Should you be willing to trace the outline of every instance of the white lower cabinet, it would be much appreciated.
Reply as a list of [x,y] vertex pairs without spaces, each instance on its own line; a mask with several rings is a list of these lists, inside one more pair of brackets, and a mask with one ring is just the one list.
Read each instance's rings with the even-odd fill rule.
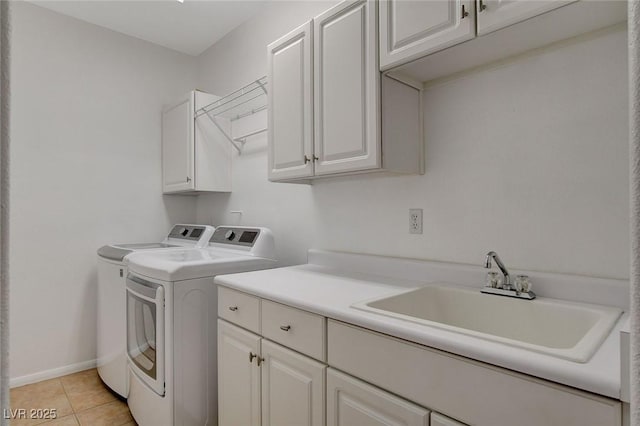
[[257,367],[255,360],[260,352],[260,337],[219,319],[218,324],[218,421],[219,426],[260,426],[261,422],[260,410],[261,406],[260,395],[260,371]]
[[218,376],[219,426],[325,426],[325,373],[326,365],[282,346],[264,339],[260,336],[218,319]]
[[[466,426],[622,426],[622,407],[619,401],[508,370],[399,339],[224,287],[218,287],[219,315],[237,325],[218,318],[218,378],[219,426]],[[251,327],[252,333],[236,325]]]
[[325,422],[325,402],[324,387],[326,365],[266,340],[263,340],[261,369],[262,377],[262,426],[323,426]]
[[444,352],[330,319],[327,326],[328,346],[327,364],[430,409],[446,413],[466,423],[479,426],[621,426],[621,405],[618,401]]
[[327,372],[327,426],[429,426],[429,411],[423,408],[331,368]]

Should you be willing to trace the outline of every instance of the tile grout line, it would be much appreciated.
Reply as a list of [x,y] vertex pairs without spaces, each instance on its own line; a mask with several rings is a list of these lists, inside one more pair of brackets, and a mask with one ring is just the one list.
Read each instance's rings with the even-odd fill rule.
[[95,408],[101,407],[105,405],[112,404],[118,402],[123,402],[116,399],[117,400],[111,401],[110,401],[93,406],[79,411],[78,412],[74,411],[74,414],[78,414],[83,413],[87,411],[91,410]]
[[[54,421],[72,416],[74,418],[76,425],[82,426],[79,416],[92,410],[111,404],[122,404],[126,407],[126,411],[129,418],[113,426],[123,426],[129,424],[134,421],[126,402],[119,399],[100,381],[98,386],[95,386],[95,390],[101,390],[110,393],[114,398],[113,400],[105,402],[80,410],[76,410],[72,403],[70,396],[70,392],[65,385],[63,379],[78,374],[78,372],[50,379],[55,381],[62,388],[64,397],[66,401],[71,409],[71,413],[64,416],[44,421],[33,425],[36,426],[45,425]],[[33,384],[41,383],[39,381]]]
[[[72,410],[71,416],[73,416],[74,420],[75,420],[77,425],[81,426],[79,421],[76,415],[75,409],[72,404],[70,399],[63,381],[62,382],[62,377],[66,377],[70,375],[65,375],[67,376],[62,376],[57,378],[60,383],[63,390],[63,392],[68,403]],[[66,417],[68,416],[63,416]]]
[[[63,381],[61,379],[65,377],[69,377],[69,376],[84,372],[90,370],[84,370],[84,371],[73,373],[65,376],[61,376],[59,379],[61,383],[66,396],[72,409],[74,415],[78,413],[81,413],[97,407],[105,405],[119,400],[117,398],[113,401],[106,402],[90,407],[76,411],[72,404]],[[105,386],[100,380],[100,385],[106,392],[112,393],[108,390]]]
[[[90,407],[83,410],[76,411],[76,410],[72,403],[66,388],[62,379],[62,378],[70,376],[79,373],[73,373],[68,375],[59,377],[58,380],[60,381],[63,391],[72,410],[72,414],[78,425],[82,426],[80,419],[78,418],[78,414],[80,414],[93,409],[99,407],[115,402],[116,401],[111,401],[96,405],[97,406]],[[101,386],[105,386],[101,382]],[[123,425],[126,423],[122,423]]]

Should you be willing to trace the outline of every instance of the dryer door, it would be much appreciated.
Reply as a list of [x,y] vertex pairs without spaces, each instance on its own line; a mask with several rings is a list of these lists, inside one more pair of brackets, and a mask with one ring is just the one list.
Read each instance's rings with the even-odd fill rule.
[[130,274],[127,277],[127,353],[132,371],[152,389],[162,397],[165,393],[165,383],[164,364],[165,356],[164,331],[165,327],[164,320],[164,288],[160,285]]

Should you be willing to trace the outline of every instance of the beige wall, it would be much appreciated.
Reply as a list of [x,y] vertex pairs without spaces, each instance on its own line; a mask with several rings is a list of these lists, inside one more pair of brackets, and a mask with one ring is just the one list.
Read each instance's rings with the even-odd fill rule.
[[196,59],[22,2],[14,2],[12,82],[11,215],[11,378],[95,360],[96,328],[96,248],[110,242],[128,242],[159,240],[172,222],[195,220],[195,199],[187,197],[162,197],[161,192],[160,129],[161,105],[195,87]]
[[[483,262],[486,251],[497,250],[509,267],[619,278],[629,277],[626,33],[623,27],[566,43],[428,87],[424,95],[426,160],[425,176],[387,176],[363,175],[318,181],[311,186],[267,182],[266,135],[247,142],[245,154],[234,158],[234,192],[229,195],[210,195],[198,197],[198,220],[220,224],[237,222],[231,210],[243,210],[242,223],[268,226],[274,230],[282,264],[303,263],[309,247],[476,264]],[[266,45],[329,6],[317,2],[274,3],[264,14],[242,25],[204,53],[199,60],[199,87],[217,94],[225,94],[266,73]],[[424,208],[424,235],[408,234],[408,208]]]

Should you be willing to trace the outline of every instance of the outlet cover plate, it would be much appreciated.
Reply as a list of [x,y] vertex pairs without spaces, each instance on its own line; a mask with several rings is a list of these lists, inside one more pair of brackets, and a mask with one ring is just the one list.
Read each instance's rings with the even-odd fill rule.
[[409,234],[423,234],[423,210],[421,209],[413,208],[409,210]]

